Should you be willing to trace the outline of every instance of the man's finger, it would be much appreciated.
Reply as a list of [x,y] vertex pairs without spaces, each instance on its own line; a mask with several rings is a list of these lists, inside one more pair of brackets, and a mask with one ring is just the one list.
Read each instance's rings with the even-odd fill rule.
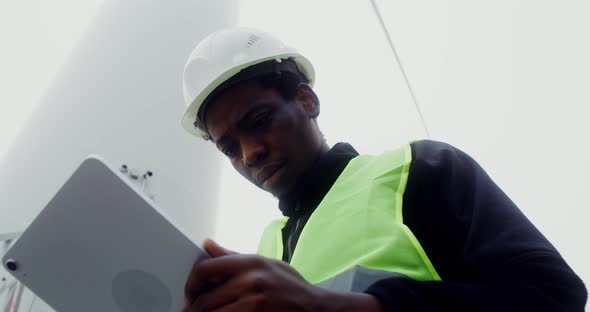
[[218,287],[214,288],[207,292],[200,295],[196,302],[201,307],[208,312],[230,304],[242,297],[248,295],[249,292],[261,290],[258,288],[263,287],[262,283],[263,279],[261,273],[256,271],[251,271],[245,274],[237,275],[227,281]]
[[201,292],[205,291],[213,285],[215,284],[219,284],[224,281],[219,276],[207,277],[197,271],[201,263],[207,260],[202,260],[193,263],[193,266],[185,284],[184,290],[185,300],[185,305],[189,307],[192,303],[198,296]]
[[197,263],[195,263],[185,286],[185,298],[190,302],[194,301],[197,297],[204,289],[212,284],[215,285],[221,284],[233,276],[254,268],[260,267],[265,265],[265,261],[262,257],[251,255],[232,254],[227,256],[207,259]]
[[214,241],[210,239],[208,239],[204,241],[203,246],[206,251],[213,257],[217,257],[235,254],[239,254],[237,252],[224,248]]
[[[185,285],[185,299],[187,300],[191,299],[198,294],[198,286],[200,285],[195,274],[195,268],[200,261],[194,263],[191,271],[188,277],[187,282]],[[222,247],[214,241],[210,239],[204,241],[203,246],[207,253],[213,258],[227,255],[237,254],[237,253],[228,249]],[[221,281],[214,281],[215,283],[219,283]]]
[[271,260],[259,256],[253,255],[234,254],[227,256],[207,259],[195,265],[194,272],[200,279],[210,280],[221,277],[225,280],[237,274],[253,269],[268,266]]

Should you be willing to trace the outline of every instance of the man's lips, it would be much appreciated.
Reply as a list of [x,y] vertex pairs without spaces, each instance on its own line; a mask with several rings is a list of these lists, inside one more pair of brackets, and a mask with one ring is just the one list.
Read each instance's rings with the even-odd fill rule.
[[257,172],[256,177],[256,181],[257,185],[261,185],[267,180],[275,173],[283,167],[284,163],[279,161],[280,162],[275,162],[265,165],[261,170]]

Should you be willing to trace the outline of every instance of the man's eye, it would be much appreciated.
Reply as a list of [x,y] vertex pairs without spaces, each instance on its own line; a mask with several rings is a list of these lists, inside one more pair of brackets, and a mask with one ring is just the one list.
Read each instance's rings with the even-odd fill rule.
[[252,125],[252,128],[257,129],[261,129],[268,125],[271,120],[271,116],[272,117],[270,113],[265,113],[258,116],[257,116]]
[[223,152],[226,156],[230,158],[234,158],[237,154],[237,148],[236,150],[235,146],[231,146],[223,150]]

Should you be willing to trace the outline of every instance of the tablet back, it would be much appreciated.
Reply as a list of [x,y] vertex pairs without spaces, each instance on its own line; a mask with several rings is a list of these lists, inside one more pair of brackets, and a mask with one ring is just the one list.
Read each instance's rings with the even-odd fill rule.
[[53,308],[60,312],[101,311],[144,312],[179,311],[183,308],[184,284],[194,262],[207,256],[146,198],[127,182],[122,175],[97,157],[88,157],[37,217],[3,258],[3,265],[19,280]]

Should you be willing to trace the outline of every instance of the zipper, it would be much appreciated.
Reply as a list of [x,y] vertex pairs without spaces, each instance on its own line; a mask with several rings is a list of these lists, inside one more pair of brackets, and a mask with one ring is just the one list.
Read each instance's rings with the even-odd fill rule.
[[300,223],[301,217],[299,217],[296,222],[294,231],[292,231],[289,237],[287,244],[287,251],[288,261],[286,262],[290,263],[291,260],[293,255],[293,240],[295,233],[297,233],[298,228]]

